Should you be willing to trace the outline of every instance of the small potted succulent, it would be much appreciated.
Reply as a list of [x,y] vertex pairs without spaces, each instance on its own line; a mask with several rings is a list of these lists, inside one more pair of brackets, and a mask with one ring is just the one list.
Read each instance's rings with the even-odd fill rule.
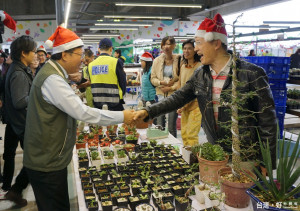
[[208,183],[212,183],[217,184],[218,182],[218,172],[221,168],[226,167],[229,157],[220,145],[214,145],[208,142],[205,143],[200,146],[199,154],[198,152],[197,156],[199,164],[200,178],[203,182]]
[[87,202],[87,207],[89,211],[98,211],[99,207],[98,206],[98,202],[94,199],[91,200]]
[[140,200],[138,196],[130,196],[129,199],[129,203],[132,210],[134,210],[134,209],[140,202]]
[[127,207],[128,205],[128,198],[123,196],[121,196],[117,198],[117,206],[122,207]]
[[108,201],[103,201],[101,202],[102,210],[105,211],[112,211],[112,207],[113,205],[111,200],[106,200]]
[[192,202],[190,198],[183,196],[175,196],[175,201],[176,211],[186,211],[188,207]]

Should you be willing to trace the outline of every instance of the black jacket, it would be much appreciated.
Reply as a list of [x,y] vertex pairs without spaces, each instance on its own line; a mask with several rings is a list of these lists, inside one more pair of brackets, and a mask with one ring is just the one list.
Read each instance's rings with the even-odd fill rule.
[[291,55],[291,59],[290,68],[300,68],[300,56],[296,51],[296,53]]
[[4,112],[6,120],[12,127],[15,133],[20,137],[24,137],[26,117],[29,94],[32,83],[32,77],[30,68],[25,66],[22,62],[18,61],[13,61],[9,68],[6,76],[5,87],[5,95]]
[[[167,98],[160,102],[152,105],[146,108],[149,114],[149,118],[153,118],[171,111],[180,108],[189,102],[197,98],[200,110],[202,114],[202,126],[207,136],[208,141],[215,144],[221,141],[220,145],[227,151],[231,153],[231,133],[230,128],[231,114],[231,110],[228,105],[231,101],[232,77],[232,69],[230,71],[221,93],[218,121],[217,127],[214,116],[212,100],[212,77],[208,64],[197,69],[194,74],[184,87],[183,87]],[[256,143],[255,149],[257,154],[251,157],[253,159],[258,158],[254,156],[260,155],[257,132],[258,130],[260,137],[263,141],[269,140],[272,154],[272,159],[275,163],[276,157],[276,139],[277,123],[274,102],[265,71],[262,68],[248,62],[237,60],[237,66],[240,70],[237,75],[239,81],[243,82],[239,87],[240,96],[246,93],[254,92],[257,94],[251,98],[247,97],[239,111],[239,117],[244,117],[239,120],[240,129],[240,133],[245,135],[241,138],[244,144],[243,148],[250,151],[249,147]],[[227,144],[223,140],[227,140]]]

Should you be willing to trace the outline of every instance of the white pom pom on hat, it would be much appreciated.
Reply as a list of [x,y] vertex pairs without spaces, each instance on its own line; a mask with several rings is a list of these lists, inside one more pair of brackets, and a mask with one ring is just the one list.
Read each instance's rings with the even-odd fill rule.
[[205,33],[204,37],[205,41],[213,41],[214,39],[214,34],[212,32],[209,32]]
[[45,43],[45,45],[46,45],[51,48],[53,47],[53,41],[49,40],[48,39]]

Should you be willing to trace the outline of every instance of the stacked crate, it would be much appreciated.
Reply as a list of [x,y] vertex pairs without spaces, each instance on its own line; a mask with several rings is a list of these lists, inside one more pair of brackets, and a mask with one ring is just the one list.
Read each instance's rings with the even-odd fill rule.
[[282,138],[284,126],[284,118],[286,110],[287,90],[286,85],[289,74],[290,57],[280,57],[268,56],[264,56],[258,57],[254,56],[252,57],[246,57],[242,58],[249,62],[257,65],[263,67],[266,72],[268,76],[269,80],[270,88],[271,88],[275,104],[277,117],[280,131],[280,135]]

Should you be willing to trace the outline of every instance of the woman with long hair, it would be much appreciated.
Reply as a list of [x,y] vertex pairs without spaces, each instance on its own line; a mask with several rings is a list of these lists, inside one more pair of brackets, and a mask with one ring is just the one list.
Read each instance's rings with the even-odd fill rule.
[[[164,98],[170,95],[175,91],[177,87],[178,77],[178,61],[179,55],[172,55],[176,45],[174,37],[168,36],[162,39],[161,46],[163,53],[154,60],[152,68],[151,77],[151,82],[156,88],[156,93],[158,97],[158,101],[160,101]],[[176,110],[168,113],[168,129],[171,134],[175,137],[177,137],[176,121],[178,116]],[[165,128],[165,115],[162,115],[157,118],[157,124]]]
[[[177,110],[178,113],[181,113],[181,134],[184,146],[193,146],[199,143],[199,139],[198,135],[201,128],[201,122],[202,116],[198,104],[197,100],[194,100]],[[200,60],[200,56],[194,51],[194,39],[189,39],[182,43],[183,54],[183,58],[180,66],[180,70],[178,88],[183,87],[186,83],[192,76],[197,69],[201,66]]]

